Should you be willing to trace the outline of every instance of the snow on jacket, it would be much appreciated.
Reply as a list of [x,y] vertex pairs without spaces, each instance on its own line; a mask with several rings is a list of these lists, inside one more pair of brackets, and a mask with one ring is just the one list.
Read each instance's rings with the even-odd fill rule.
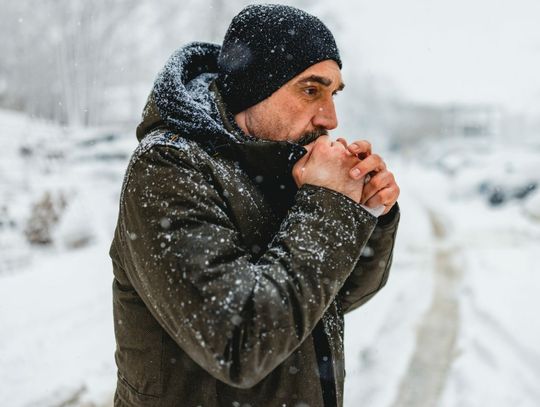
[[399,217],[398,205],[378,219],[346,196],[325,188],[307,184],[297,189],[291,175],[292,166],[307,151],[296,143],[258,140],[242,133],[225,107],[214,84],[218,45],[194,42],[174,52],[156,80],[136,133],[140,142],[129,163],[121,193],[119,217],[110,252],[114,271],[113,293],[118,379],[114,406],[312,406],[342,406],[345,370],[343,348],[344,314],[362,305],[384,286],[388,278]]

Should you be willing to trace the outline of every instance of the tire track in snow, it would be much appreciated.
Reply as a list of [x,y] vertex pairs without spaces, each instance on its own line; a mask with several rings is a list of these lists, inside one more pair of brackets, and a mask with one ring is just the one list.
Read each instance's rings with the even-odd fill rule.
[[459,324],[459,304],[455,294],[457,286],[461,278],[460,273],[451,260],[455,257],[455,249],[445,247],[443,243],[447,233],[443,224],[437,215],[429,211],[430,218],[436,243],[436,265],[434,282],[435,286],[432,302],[421,323],[417,330],[415,350],[412,356],[405,374],[401,381],[397,396],[392,407],[432,407],[437,405],[445,385],[447,376],[455,354],[455,348]]

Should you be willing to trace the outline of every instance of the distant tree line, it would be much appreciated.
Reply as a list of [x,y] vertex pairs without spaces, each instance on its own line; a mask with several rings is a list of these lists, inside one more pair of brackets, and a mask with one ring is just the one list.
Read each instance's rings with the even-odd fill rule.
[[7,0],[2,6],[0,17],[0,79],[0,108],[13,109],[68,125],[96,125],[123,119],[114,115],[123,108],[116,105],[129,103],[134,98],[141,99],[137,88],[144,86],[149,89],[156,72],[173,49],[188,41],[199,39],[219,41],[233,15],[247,2],[218,0],[165,0],[158,2],[147,0],[43,0],[38,2],[27,0]]

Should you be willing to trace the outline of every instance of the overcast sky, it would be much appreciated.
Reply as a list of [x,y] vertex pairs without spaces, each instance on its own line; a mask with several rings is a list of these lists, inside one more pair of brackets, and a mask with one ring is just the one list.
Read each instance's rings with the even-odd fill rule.
[[348,0],[337,0],[332,4],[346,11],[343,15],[346,20],[340,36],[340,46],[346,57],[345,63],[353,63],[355,68],[375,74],[388,76],[405,96],[421,102],[498,102],[512,109],[540,114],[540,0],[406,0],[362,0],[353,2]]

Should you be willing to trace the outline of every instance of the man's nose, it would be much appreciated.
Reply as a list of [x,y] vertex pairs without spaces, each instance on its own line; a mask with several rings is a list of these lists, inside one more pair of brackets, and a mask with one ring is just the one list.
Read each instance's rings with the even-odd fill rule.
[[330,99],[329,101],[319,106],[318,109],[313,118],[312,123],[314,127],[321,127],[330,130],[334,129],[338,126],[338,122],[333,99]]

